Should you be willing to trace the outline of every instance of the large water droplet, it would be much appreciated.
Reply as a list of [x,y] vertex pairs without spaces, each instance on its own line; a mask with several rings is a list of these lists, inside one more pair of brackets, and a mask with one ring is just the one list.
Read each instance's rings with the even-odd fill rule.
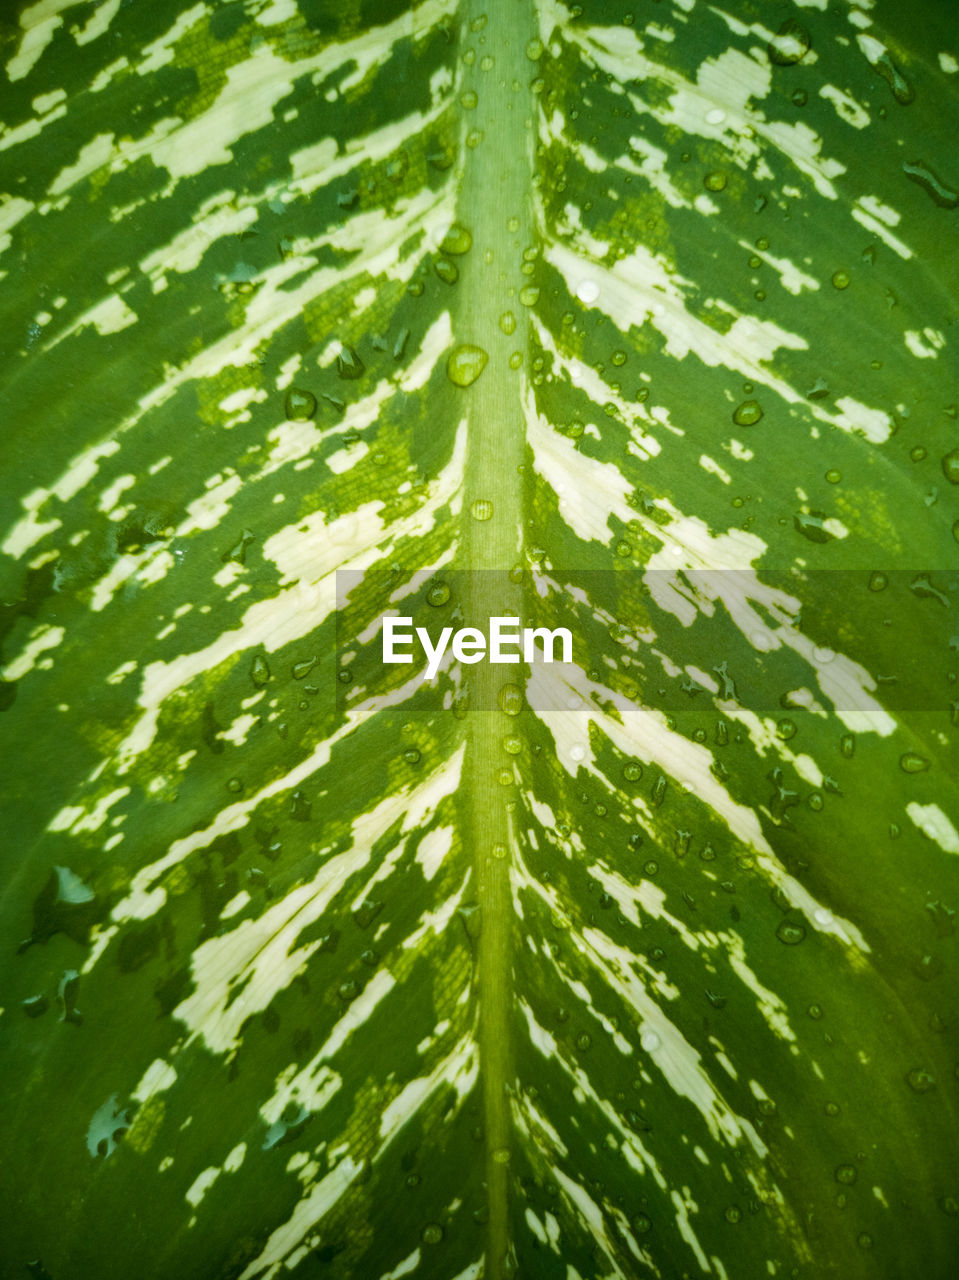
[[454,222],[443,237],[440,243],[440,249],[444,254],[461,255],[468,253],[472,245],[472,236],[469,230],[461,224]]
[[922,159],[910,162],[904,162],[902,168],[907,177],[925,190],[932,200],[940,207],[953,209],[959,207],[959,192],[946,185]]
[[912,774],[922,772],[928,770],[930,766],[930,762],[925,758],[918,754],[913,752],[907,752],[902,755],[899,762],[901,768],[904,772]]
[[906,1074],[906,1081],[910,1089],[914,1092],[921,1095],[936,1089],[936,1079],[927,1071],[921,1068],[913,1068]]
[[456,265],[448,259],[444,258],[439,258],[434,265],[434,271],[438,278],[445,283],[450,285],[455,284],[459,277],[459,271]]
[[733,421],[739,426],[751,426],[759,422],[763,416],[763,411],[757,400],[749,399],[742,402],[735,410],[733,414]]
[[516,319],[515,314],[510,310],[506,310],[499,318],[499,326],[502,332],[508,336],[514,334],[516,327]]
[[338,377],[345,380],[359,380],[365,371],[365,365],[357,353],[353,348],[343,345],[336,361]]
[[795,65],[801,61],[811,47],[811,38],[808,30],[795,19],[790,18],[783,22],[776,34],[767,46],[767,52],[770,60],[774,65],[784,67]]
[[806,935],[805,927],[797,922],[784,920],[779,925],[776,931],[777,938],[785,945],[790,946],[797,945],[803,941]]
[[263,687],[270,679],[270,669],[265,659],[260,655],[256,655],[253,660],[250,670],[250,676],[253,683],[257,688]]
[[805,537],[812,542],[823,544],[833,540],[834,535],[824,528],[825,513],[821,511],[806,512],[796,513],[793,518],[794,528]]
[[473,384],[480,376],[488,361],[488,353],[480,347],[470,344],[461,344],[453,349],[448,358],[446,369],[449,380],[458,386],[464,388]]
[[952,484],[959,485],[959,447],[944,455],[941,461],[942,470],[947,480]]
[[498,694],[498,702],[502,711],[509,716],[518,716],[522,710],[524,703],[524,696],[520,687],[513,683],[506,683],[500,690]]
[[285,400],[285,410],[287,418],[294,421],[305,421],[311,419],[317,411],[317,399],[310,391],[292,386],[287,393]]
[[491,519],[494,510],[492,501],[488,499],[477,499],[472,502],[470,509],[470,513],[473,519],[479,522],[485,522]]
[[892,60],[887,51],[883,51],[874,64],[877,72],[889,85],[897,102],[902,105],[909,105],[915,99],[915,90],[900,69]]

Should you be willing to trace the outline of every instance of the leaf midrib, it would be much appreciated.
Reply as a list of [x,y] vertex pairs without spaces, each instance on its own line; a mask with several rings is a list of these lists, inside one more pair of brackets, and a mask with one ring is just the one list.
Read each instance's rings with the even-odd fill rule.
[[[533,5],[506,0],[465,5],[458,54],[473,46],[477,54],[471,67],[458,58],[462,78],[457,93],[476,92],[477,108],[463,111],[463,137],[471,129],[483,130],[477,147],[462,146],[463,166],[456,218],[473,232],[473,247],[464,261],[453,320],[453,341],[480,345],[490,358],[482,376],[460,396],[468,419],[468,446],[462,512],[463,533],[462,566],[467,570],[467,621],[486,630],[491,615],[520,612],[521,589],[504,573],[519,560],[523,525],[522,465],[526,454],[521,371],[510,368],[510,353],[527,351],[528,319],[517,298],[525,278],[520,271],[523,249],[533,242],[531,203],[533,94],[529,86],[533,70],[525,49],[534,32]],[[498,773],[508,762],[501,743],[510,723],[495,701],[503,670],[485,663],[470,669],[471,709],[467,719],[466,785],[468,789],[469,837],[481,926],[477,949],[480,1066],[483,1095],[488,1220],[485,1276],[497,1280],[509,1273],[508,1193],[510,1138],[508,1086],[512,1076],[509,1028],[512,991],[510,857],[493,856],[497,845],[511,852],[513,839],[507,802],[510,789],[499,784]],[[475,500],[493,501],[493,518],[480,522],[469,515]],[[499,327],[499,317],[508,310],[516,316],[516,332],[508,338]],[[484,15],[488,21],[479,33],[471,31],[471,23]],[[480,61],[488,54],[495,60],[491,69],[483,72]]]

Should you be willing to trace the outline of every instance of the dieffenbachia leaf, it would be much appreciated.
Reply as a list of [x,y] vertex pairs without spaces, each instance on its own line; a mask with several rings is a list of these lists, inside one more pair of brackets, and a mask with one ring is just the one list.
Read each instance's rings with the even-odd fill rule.
[[[0,306],[3,310],[2,552],[4,1273],[61,1279],[476,1278],[947,1276],[959,1250],[955,1017],[959,467],[956,372],[959,34],[947,0],[610,4],[519,0],[335,3],[331,0],[39,0],[7,9],[0,32]],[[384,664],[379,630],[387,613],[453,629],[504,616],[572,632],[572,663],[528,666]]]

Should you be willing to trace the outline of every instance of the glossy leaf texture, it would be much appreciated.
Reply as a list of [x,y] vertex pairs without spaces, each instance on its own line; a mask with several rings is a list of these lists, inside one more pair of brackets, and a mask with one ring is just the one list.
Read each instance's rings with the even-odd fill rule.
[[[0,520],[4,1177],[3,1274],[83,1280],[133,1273],[147,1280],[535,1277],[560,1280],[949,1275],[959,1250],[955,913],[959,846],[959,437],[956,366],[959,38],[949,4],[876,2],[563,4],[279,0],[39,2],[3,18],[0,156],[4,439]],[[389,612],[439,631],[508,616],[573,633],[572,662],[508,666],[383,664],[379,625]]]

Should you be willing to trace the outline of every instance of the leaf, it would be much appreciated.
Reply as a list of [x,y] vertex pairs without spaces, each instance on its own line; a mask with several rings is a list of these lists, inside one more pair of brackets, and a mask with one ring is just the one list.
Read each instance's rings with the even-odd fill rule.
[[[614,15],[605,4],[327,4],[312,0],[147,5],[57,2],[22,6],[3,26],[4,512],[0,536],[3,610],[5,1204],[3,1251],[12,1273],[70,1277],[558,1277],[946,1276],[956,1255],[955,1064],[957,509],[954,117],[958,52],[946,6],[676,4]],[[572,632],[572,662],[515,664],[384,664],[380,629],[386,614],[413,617],[431,633],[507,617]]]

